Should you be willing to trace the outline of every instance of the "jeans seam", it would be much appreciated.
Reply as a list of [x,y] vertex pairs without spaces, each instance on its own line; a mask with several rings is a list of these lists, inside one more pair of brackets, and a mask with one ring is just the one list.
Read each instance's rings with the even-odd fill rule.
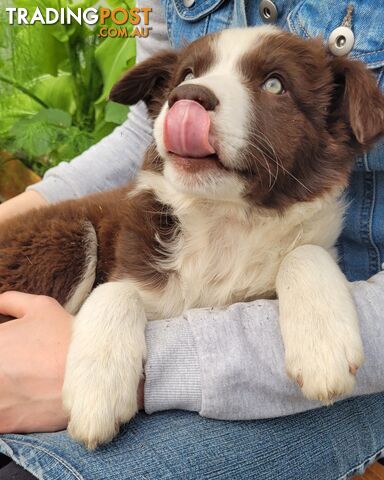
[[376,196],[375,187],[376,178],[375,177],[375,172],[369,171],[365,172],[364,187],[364,197],[362,201],[360,216],[360,228],[359,228],[362,241],[367,245],[368,261],[368,271],[370,276],[377,272],[377,265],[379,260],[377,246],[374,242],[372,236],[372,209],[374,206]]
[[357,58],[369,55],[373,55],[375,54],[384,52],[384,49],[379,49],[381,50],[375,50],[367,52],[360,54],[359,54],[356,55],[355,53],[354,57]]
[[362,462],[346,472],[343,476],[338,477],[334,480],[346,480],[352,475],[359,472],[360,469],[365,466],[367,467],[375,461],[384,456],[384,448],[382,448],[378,450],[377,449],[376,453],[368,457]]
[[78,480],[84,480],[83,476],[75,470],[73,466],[72,466],[66,462],[61,458],[54,453],[49,451],[43,447],[34,445],[28,442],[25,442],[8,438],[5,436],[1,437],[9,443],[13,443],[18,444],[32,448],[36,450],[44,452],[47,455],[54,459],[59,463]]
[[373,219],[376,203],[376,177],[375,173],[377,172],[372,172],[373,174],[373,195],[372,202],[370,210],[369,223],[368,228],[369,226],[369,236],[371,244],[374,249],[376,253],[377,259],[377,271],[380,271],[380,266],[381,262],[380,255],[380,251],[378,247],[374,238],[373,231]]

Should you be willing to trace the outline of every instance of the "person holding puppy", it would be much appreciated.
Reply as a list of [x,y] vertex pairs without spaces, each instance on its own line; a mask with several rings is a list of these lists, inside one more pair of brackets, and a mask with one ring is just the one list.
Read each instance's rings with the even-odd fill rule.
[[[148,356],[145,371],[144,402],[142,387],[138,394],[147,413],[179,409],[148,417],[140,415],[122,430],[122,435],[111,444],[94,453],[85,451],[64,433],[21,436],[10,432],[58,431],[65,428],[67,420],[61,408],[61,390],[72,319],[54,300],[14,292],[0,296],[0,312],[18,318],[0,327],[1,384],[0,403],[0,449],[39,478],[210,478],[314,478],[319,479],[340,478],[355,473],[379,456],[384,449],[382,410],[384,395],[379,393],[340,402],[330,409],[308,410],[319,405],[306,402],[285,376],[282,347],[278,326],[276,302],[268,301],[234,306],[222,311],[193,311],[178,319],[151,323],[147,329]],[[308,0],[300,2],[193,1],[169,0],[163,3],[165,16],[155,8],[156,21],[151,38],[138,42],[138,62],[170,43],[174,48],[207,33],[230,27],[274,23],[302,36],[316,36],[321,33],[334,55],[350,55],[362,60],[376,73],[379,84],[383,85],[384,48],[381,21],[383,7],[371,0],[343,7]],[[358,376],[359,394],[384,391],[384,382],[381,316],[384,275],[381,271],[384,260],[384,232],[380,218],[384,205],[384,142],[380,140],[371,153],[357,159],[348,193],[351,203],[339,245],[340,265],[349,279],[356,282],[353,290],[360,317],[368,365]],[[151,140],[151,128],[143,104],[132,107],[128,120],[107,138],[71,162],[52,169],[41,182],[20,196],[0,207],[0,222],[28,209],[121,185],[134,176],[144,152]],[[210,419],[255,419],[247,422],[217,422]]]

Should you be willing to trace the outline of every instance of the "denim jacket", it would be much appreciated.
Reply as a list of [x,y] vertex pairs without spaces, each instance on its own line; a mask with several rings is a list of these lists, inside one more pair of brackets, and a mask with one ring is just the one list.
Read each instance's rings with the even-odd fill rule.
[[[342,234],[338,243],[340,266],[350,280],[367,279],[384,268],[384,138],[382,138],[370,152],[356,159],[347,194],[349,205]],[[364,61],[376,75],[379,84],[384,90],[384,0],[272,0],[278,14],[273,23],[302,37],[311,37],[322,36],[325,43],[336,28],[342,26],[349,5],[353,6],[350,26],[354,35],[354,44],[349,56]],[[181,47],[201,36],[230,27],[263,25],[265,21],[259,11],[260,0],[161,0],[166,13],[168,34],[173,47]]]

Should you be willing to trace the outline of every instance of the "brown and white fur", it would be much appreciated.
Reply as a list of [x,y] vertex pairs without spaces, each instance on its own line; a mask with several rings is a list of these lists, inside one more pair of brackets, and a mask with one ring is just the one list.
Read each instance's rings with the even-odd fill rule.
[[[329,56],[318,40],[303,40],[272,27],[224,31],[200,39],[180,51],[163,52],[130,70],[113,89],[111,99],[130,105],[144,99],[154,122],[155,144],[148,149],[144,165],[136,180],[125,188],[53,206],[19,217],[0,227],[0,293],[11,289],[52,296],[76,316],[63,390],[64,405],[70,415],[69,432],[91,448],[114,437],[121,423],[130,420],[137,411],[137,389],[146,352],[144,332],[146,321],[178,315],[187,309],[198,307],[220,307],[239,301],[278,296],[281,329],[285,347],[287,373],[298,382],[305,396],[328,403],[354,389],[354,375],[364,358],[355,309],[348,283],[335,262],[334,246],[341,229],[345,207],[342,195],[356,154],[368,148],[384,131],[384,102],[373,77],[360,62]],[[209,111],[216,154],[209,159],[181,159],[167,151],[163,138],[164,120],[171,103],[185,97],[204,104],[213,95],[218,102]],[[271,74],[281,80],[286,90],[277,95],[262,88]]]

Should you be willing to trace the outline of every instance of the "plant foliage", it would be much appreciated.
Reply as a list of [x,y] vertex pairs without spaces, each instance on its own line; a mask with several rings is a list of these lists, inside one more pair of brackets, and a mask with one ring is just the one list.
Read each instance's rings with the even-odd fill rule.
[[[32,13],[38,6],[43,11],[48,7],[56,8],[67,7],[75,9],[99,6],[99,2],[88,0],[72,3],[62,0],[0,0],[0,149],[11,152],[41,175],[48,169],[63,160],[70,160],[109,133],[126,118],[128,108],[106,100],[111,86],[135,62],[135,40],[131,38],[99,38],[98,33],[101,25],[91,27],[74,23],[70,25],[42,25],[38,23],[31,25],[10,25],[5,15],[5,6],[25,7]],[[134,7],[134,0],[118,1],[110,0],[107,4],[114,8],[121,6],[128,9]]]

